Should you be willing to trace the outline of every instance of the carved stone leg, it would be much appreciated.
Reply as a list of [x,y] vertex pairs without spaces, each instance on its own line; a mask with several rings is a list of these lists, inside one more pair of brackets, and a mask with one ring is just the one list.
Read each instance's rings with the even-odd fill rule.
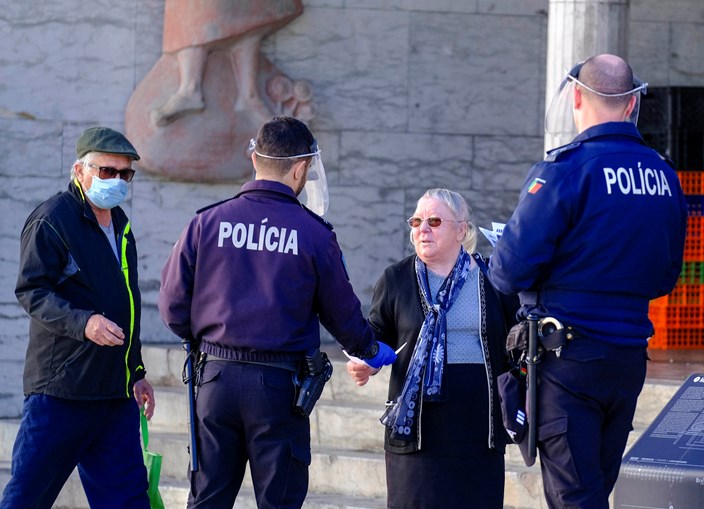
[[189,47],[181,50],[177,53],[180,81],[178,90],[161,106],[152,112],[151,117],[155,125],[162,127],[185,115],[204,111],[205,105],[201,87],[208,51],[203,47]]
[[272,112],[262,100],[258,87],[258,81],[261,35],[252,33],[239,40],[231,47],[230,55],[237,85],[237,95],[234,108],[236,112],[246,111],[260,118],[261,122],[265,122],[271,118]]

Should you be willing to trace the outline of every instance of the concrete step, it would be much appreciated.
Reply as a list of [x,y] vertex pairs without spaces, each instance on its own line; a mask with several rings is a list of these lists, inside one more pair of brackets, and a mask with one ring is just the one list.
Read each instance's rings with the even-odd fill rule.
[[[333,500],[335,504],[358,502],[358,497],[362,497],[363,507],[384,507],[385,483],[384,458],[381,446],[374,452],[327,447],[314,444],[310,475],[310,493],[317,502]],[[150,450],[163,455],[162,474],[162,486],[168,488],[169,497],[185,497],[177,487],[170,486],[178,479],[185,486],[189,461],[186,434],[151,431],[150,436]],[[530,509],[535,506],[526,505],[527,494],[541,492],[540,472],[538,466],[525,467],[517,447],[512,445],[507,449],[506,507]],[[2,455],[9,454],[11,449],[11,440],[20,422],[16,420],[1,420],[0,425],[0,436],[7,437]],[[83,492],[75,473],[60,500],[74,503]],[[251,482],[248,473],[243,486],[251,491]],[[10,475],[6,472],[5,476],[1,478],[3,487]],[[5,469],[9,471],[9,462]],[[368,500],[375,500],[373,505]],[[84,507],[79,504],[74,507]]]
[[[384,458],[381,447],[374,452],[327,447],[314,444],[310,474],[310,503],[325,504],[319,507],[366,507],[375,508],[384,506],[385,488]],[[176,505],[172,506],[167,503],[167,507],[183,507],[187,493],[187,471],[189,463],[186,434],[151,431],[150,436],[150,449],[163,455],[162,474],[162,496],[167,497]],[[505,509],[543,509],[542,485],[539,464],[526,468],[517,446],[509,444],[506,455]],[[65,507],[85,507],[78,503],[83,495],[78,476],[74,473],[59,502]],[[0,435],[3,439],[2,457],[8,457],[12,444],[10,439],[16,432],[19,420],[0,420]],[[0,463],[4,475],[0,475],[0,486],[4,486],[9,476],[9,462]],[[247,472],[243,487],[245,493],[251,493],[251,479]],[[637,430],[630,436],[628,448],[634,443],[642,430]],[[248,507],[249,501],[243,493],[242,507]]]
[[[375,509],[385,507],[385,477],[383,452],[379,449],[374,452],[343,449],[314,445],[310,473],[309,497],[304,507],[312,509],[325,508]],[[187,450],[187,435],[183,433],[171,433],[155,430],[150,433],[150,448],[163,456],[161,491],[168,508],[184,507],[187,496],[187,472],[189,461]],[[539,465],[526,468],[516,445],[510,445],[507,449],[507,467],[505,487],[505,509],[544,509]],[[74,472],[57,502],[57,507],[69,509],[82,509],[87,507],[78,475]],[[251,481],[248,472],[244,482],[242,496],[238,498],[236,509],[256,508],[251,492]],[[16,432],[19,420],[0,420],[0,436],[5,436],[4,443],[12,442],[8,438]],[[0,487],[4,487],[9,477],[9,462],[0,463]],[[2,450],[2,457],[7,457],[11,443]]]
[[384,428],[379,420],[384,411],[384,405],[371,405],[364,403],[321,399],[316,405],[311,416],[311,441],[313,445],[333,447],[338,447],[343,443],[346,449],[365,451],[383,451]]
[[[351,496],[385,497],[385,478],[383,453],[379,450],[375,452],[350,450],[346,448],[324,447],[314,445],[312,449],[312,458],[310,470],[310,483],[309,488],[312,492],[329,493]],[[150,450],[162,455],[162,474],[166,476],[186,479],[189,462],[187,434],[164,433],[150,433]],[[248,473],[245,477],[245,485],[251,486],[250,477]]]
[[[310,492],[306,499],[302,509],[385,509],[385,498],[372,498],[361,496],[347,496],[336,494]],[[91,509],[85,496],[77,470],[74,470],[51,509]],[[166,509],[184,508],[187,502],[189,489],[188,482],[184,479],[162,476],[160,483],[160,492],[165,505]],[[238,496],[233,509],[258,509],[251,485],[244,484]],[[0,461],[0,486],[4,487],[9,480],[10,472],[9,462]]]
[[[320,398],[311,415],[311,438],[313,444],[334,446],[343,442],[347,448],[358,450],[380,450],[383,446],[383,427],[379,420],[384,411],[384,405],[354,401],[334,400],[327,398]],[[172,433],[188,433],[188,408],[186,388],[173,387],[155,387],[156,411],[150,423],[150,430]]]
[[[372,452],[382,454],[384,429],[379,420],[384,410],[383,406],[359,402],[350,402],[328,399],[320,399],[311,416],[311,444],[313,448],[344,448],[351,451]],[[183,389],[157,387],[158,411],[152,421],[151,428],[151,448],[157,452],[164,453],[167,458],[179,458],[176,465],[185,465],[188,461],[186,450],[186,403]],[[644,389],[634,421],[634,430],[629,436],[627,450],[639,438],[641,433],[654,419],[677,389],[678,385],[668,384],[664,385],[648,383]],[[507,470],[524,464],[517,446],[508,446],[506,460]],[[7,446],[11,447],[14,434],[0,432],[0,438]],[[161,448],[160,441],[163,435],[167,449]],[[169,475],[181,475],[179,471],[170,471]]]

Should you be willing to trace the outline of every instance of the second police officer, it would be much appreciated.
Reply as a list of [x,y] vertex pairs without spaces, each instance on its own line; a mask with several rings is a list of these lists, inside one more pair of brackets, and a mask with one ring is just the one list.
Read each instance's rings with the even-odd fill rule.
[[636,127],[641,95],[648,85],[639,81],[626,61],[616,55],[600,54],[576,65],[564,79],[546,116],[546,129],[551,133],[563,133],[575,127],[579,134],[569,144],[551,151],[529,171],[517,207],[496,244],[490,263],[490,278],[501,292],[520,295],[522,317],[533,314],[565,331],[566,343],[544,352],[538,365],[537,440],[547,504],[551,508],[609,509],[608,499],[616,481],[646,369],[648,339],[654,332],[648,316],[648,301],[669,293],[677,283],[683,256],[687,206],[677,176],[670,163],[646,145]]
[[294,378],[306,353],[320,347],[320,322],[348,352],[377,368],[392,363],[397,356],[389,346],[376,340],[350,284],[336,237],[329,223],[305,207],[296,198],[306,188],[307,203],[322,215],[327,205],[326,179],[316,140],[305,124],[291,117],[277,117],[264,124],[251,144],[256,180],[245,183],[237,196],[200,210],[181,235],[163,269],[158,309],[166,325],[180,337],[194,337],[206,358],[196,398],[196,427],[199,471],[192,473],[188,508],[232,508],[240,488],[248,460],[258,508],[301,508],[308,490],[308,467],[311,460],[309,419],[294,412]]

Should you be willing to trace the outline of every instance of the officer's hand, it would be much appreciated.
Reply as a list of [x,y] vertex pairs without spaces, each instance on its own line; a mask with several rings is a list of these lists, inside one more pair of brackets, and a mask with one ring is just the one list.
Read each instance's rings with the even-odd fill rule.
[[368,382],[369,378],[379,372],[379,369],[372,368],[366,364],[357,362],[351,360],[347,362],[346,368],[349,374],[358,386],[363,386]]
[[372,368],[379,369],[383,366],[392,364],[398,356],[390,346],[380,341],[377,341],[378,345],[378,352],[374,356],[363,359],[364,363]]
[[125,336],[121,328],[115,323],[104,316],[99,314],[93,314],[88,320],[85,327],[84,334],[86,338],[101,346],[118,346],[123,345]]

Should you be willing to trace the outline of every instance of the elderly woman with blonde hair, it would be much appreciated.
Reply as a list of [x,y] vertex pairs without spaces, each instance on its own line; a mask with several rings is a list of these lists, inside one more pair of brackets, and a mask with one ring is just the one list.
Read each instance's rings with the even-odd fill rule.
[[[429,189],[418,201],[415,211],[408,221],[414,254],[387,268],[375,286],[369,319],[378,336],[396,348],[406,344],[392,367],[386,412],[381,420],[385,427],[386,472],[388,497],[387,506],[391,509],[462,509],[466,508],[499,509],[503,508],[505,432],[502,424],[496,377],[507,368],[504,344],[507,331],[513,322],[518,303],[495,291],[485,274],[486,261],[476,252],[476,229],[470,221],[468,205],[462,196],[446,189]],[[358,385],[364,385],[378,370],[349,361],[347,370]]]

